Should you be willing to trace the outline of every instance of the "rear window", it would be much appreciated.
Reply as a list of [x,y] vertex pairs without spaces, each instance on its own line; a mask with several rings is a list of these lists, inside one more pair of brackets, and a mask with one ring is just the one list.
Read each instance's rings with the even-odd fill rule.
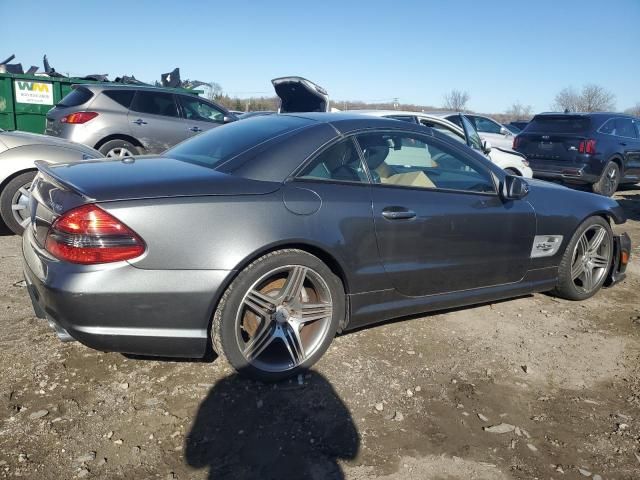
[[577,134],[584,133],[590,130],[591,123],[590,118],[581,116],[566,116],[544,116],[534,117],[532,121],[525,127],[524,132],[529,133],[535,132],[538,133],[555,133]]
[[130,107],[135,91],[131,90],[108,90],[103,92],[105,95],[127,109]]
[[73,107],[81,105],[85,103],[93,97],[93,93],[87,89],[82,87],[79,87],[74,89],[61,100],[56,106],[65,107]]
[[216,168],[228,160],[270,139],[313,123],[313,121],[305,118],[275,115],[257,117],[224,125],[201,134],[181,143],[173,148],[166,151],[163,155],[180,160],[212,168]]

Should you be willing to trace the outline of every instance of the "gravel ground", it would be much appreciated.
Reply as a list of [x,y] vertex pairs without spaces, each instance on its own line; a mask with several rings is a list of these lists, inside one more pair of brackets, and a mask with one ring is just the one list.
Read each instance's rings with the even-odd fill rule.
[[568,302],[542,294],[393,322],[340,336],[311,373],[276,385],[264,385],[242,379],[219,361],[171,361],[136,358],[90,350],[77,343],[61,344],[45,323],[34,317],[21,277],[19,239],[8,235],[0,236],[0,478],[67,479],[77,478],[246,479],[491,479],[640,479],[640,293],[640,190],[630,189],[617,194],[630,219],[625,226],[635,246],[627,280],[583,303]]

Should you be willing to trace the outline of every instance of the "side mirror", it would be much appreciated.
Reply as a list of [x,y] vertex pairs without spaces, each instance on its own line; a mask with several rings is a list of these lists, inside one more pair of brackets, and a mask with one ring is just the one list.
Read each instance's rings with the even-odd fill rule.
[[500,186],[500,194],[503,199],[508,200],[516,200],[524,198],[529,192],[529,187],[526,181],[522,177],[513,175],[506,175]]
[[501,125],[500,132],[500,133],[506,136],[509,136],[513,134],[506,128],[507,127],[502,126]]
[[484,138],[482,142],[483,148],[483,150],[485,154],[489,154],[490,153],[492,149],[492,144],[491,146],[490,142],[485,139]]
[[235,121],[235,120],[236,119],[229,116],[224,116],[223,119],[223,123],[226,124]]

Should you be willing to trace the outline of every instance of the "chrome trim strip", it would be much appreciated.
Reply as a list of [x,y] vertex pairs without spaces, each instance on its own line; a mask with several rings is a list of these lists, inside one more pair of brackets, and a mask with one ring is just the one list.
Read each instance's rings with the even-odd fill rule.
[[183,329],[161,328],[116,327],[86,326],[81,326],[73,329],[79,332],[94,335],[129,336],[156,337],[177,338],[207,338],[207,329]]

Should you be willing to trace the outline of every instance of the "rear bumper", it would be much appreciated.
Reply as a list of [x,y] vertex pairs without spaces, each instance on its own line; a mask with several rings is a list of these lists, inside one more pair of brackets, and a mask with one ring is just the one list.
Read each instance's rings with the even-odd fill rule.
[[631,243],[629,235],[625,232],[614,236],[614,249],[613,262],[605,283],[605,286],[609,287],[618,283],[626,278],[626,270],[631,253]]
[[23,236],[24,275],[35,312],[38,317],[47,319],[62,340],[77,340],[89,347],[99,350],[154,356],[201,357],[206,353],[210,320],[218,295],[230,272],[221,270],[142,270],[125,262],[96,266],[84,266],[65,263],[50,258],[32,242],[29,229]]
[[535,165],[530,162],[534,178],[549,180],[557,180],[569,183],[592,184],[599,180],[599,175],[589,172],[585,166],[557,165]]

